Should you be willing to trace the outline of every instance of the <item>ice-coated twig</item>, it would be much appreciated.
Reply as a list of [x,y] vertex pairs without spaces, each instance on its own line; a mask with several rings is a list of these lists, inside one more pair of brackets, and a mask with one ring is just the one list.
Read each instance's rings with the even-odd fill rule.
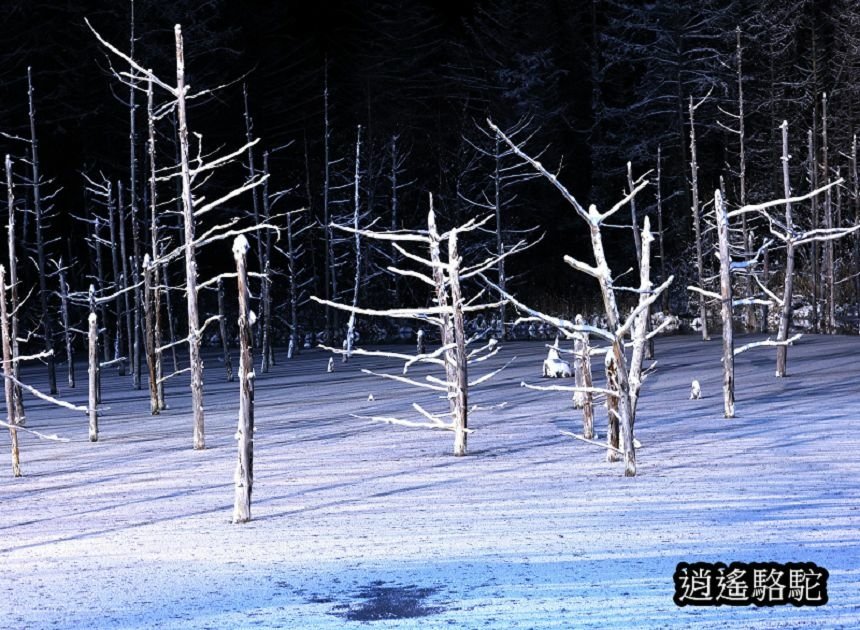
[[13,425],[2,420],[0,420],[0,426],[11,429],[13,428],[18,431],[23,431],[36,436],[40,439],[59,442],[70,442],[70,439],[60,437],[55,434],[51,435],[44,434],[38,431],[33,430],[18,424]]
[[[85,406],[77,406],[67,402],[58,399],[44,393],[22,382],[10,374],[3,374],[4,378],[11,380],[15,384],[33,395],[45,401],[64,408],[79,412],[88,413],[89,409]],[[15,428],[19,428],[17,424]]]
[[[384,416],[364,416],[350,413],[351,417],[389,424],[403,426],[413,428],[425,428],[454,431],[459,430],[451,424],[441,424],[434,422],[428,422],[424,423],[400,419],[399,418]],[[475,430],[471,428],[462,428],[461,430],[467,433],[471,433]]]
[[380,373],[365,369],[361,369],[362,372],[368,374],[423,388],[430,389],[436,391],[447,392],[447,388],[436,385],[431,383],[418,381],[410,378],[398,375],[393,375],[384,373]]
[[769,347],[788,346],[793,345],[794,342],[799,340],[803,335],[801,332],[783,341],[773,340],[769,338],[763,341],[750,343],[735,349],[733,354],[736,356],[751,349],[759,347]]
[[576,439],[599,447],[603,449],[608,449],[616,452],[621,455],[624,455],[624,451],[620,449],[614,447],[605,443],[599,442],[595,440],[588,439],[583,436],[571,432],[565,431],[560,431],[560,433],[567,436],[572,437]]
[[520,387],[538,391],[558,391],[575,393],[577,392],[599,394],[615,397],[618,397],[618,393],[613,390],[596,387],[570,386],[560,385],[552,385],[544,386],[534,385],[521,381]]

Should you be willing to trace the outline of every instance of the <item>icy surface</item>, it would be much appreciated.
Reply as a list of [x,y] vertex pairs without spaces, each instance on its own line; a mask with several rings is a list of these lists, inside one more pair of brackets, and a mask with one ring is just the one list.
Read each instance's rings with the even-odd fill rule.
[[[250,524],[230,525],[238,384],[226,382],[215,354],[206,355],[206,451],[193,451],[190,405],[185,378],[168,383],[169,409],[159,417],[148,416],[147,390],[132,391],[129,379],[107,370],[99,443],[87,442],[87,418],[27,398],[29,427],[73,439],[70,443],[45,442],[21,433],[22,479],[10,477],[8,432],[1,433],[3,482],[0,486],[0,617],[4,628],[273,628],[379,627],[462,628],[860,627],[860,337],[804,337],[789,353],[789,378],[774,379],[774,349],[760,349],[737,357],[737,419],[722,419],[720,341],[704,342],[693,336],[657,340],[658,372],[646,382],[636,427],[640,442],[637,478],[623,478],[623,463],[605,463],[603,450],[559,434],[559,429],[581,431],[580,414],[571,410],[569,394],[537,392],[518,387],[519,381],[536,382],[546,350],[543,342],[509,343],[473,377],[519,357],[469,402],[510,404],[470,418],[469,456],[452,457],[452,433],[374,424],[348,414],[408,416],[412,399],[439,411],[431,391],[414,398],[409,387],[359,373],[362,368],[399,370],[399,364],[359,356],[327,375],[328,355],[307,350],[289,362],[280,351],[278,364],[256,380],[255,484]],[[672,601],[675,564],[696,561],[812,561],[830,570],[829,604],[822,608],[676,608]],[[83,405],[86,390],[61,390],[62,397]],[[689,400],[691,378],[701,381],[703,400]],[[44,375],[26,370],[25,380],[39,386]],[[604,436],[605,413],[599,408],[596,429]]]

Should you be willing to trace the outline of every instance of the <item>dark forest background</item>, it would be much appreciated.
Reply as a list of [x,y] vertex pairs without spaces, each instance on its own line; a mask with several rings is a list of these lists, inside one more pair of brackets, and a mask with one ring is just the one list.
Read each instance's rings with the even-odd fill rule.
[[[399,175],[399,227],[421,227],[430,191],[446,226],[479,213],[467,200],[478,200],[488,189],[493,165],[474,147],[492,148],[485,120],[489,117],[505,130],[521,124],[532,137],[527,147],[551,167],[582,202],[605,207],[624,196],[628,160],[636,177],[656,168],[660,148],[667,266],[679,275],[673,290],[673,309],[688,310],[691,236],[688,100],[710,96],[696,112],[700,186],[706,201],[722,177],[730,203],[738,203],[738,135],[734,133],[740,85],[744,95],[748,201],[782,196],[779,125],[785,118],[791,127],[792,181],[796,192],[807,191],[807,132],[812,129],[815,156],[829,150],[831,168],[850,178],[847,166],[856,125],[860,84],[860,4],[851,0],[679,1],[461,1],[456,10],[431,2],[268,1],[135,0],[135,57],[165,78],[174,76],[173,24],[183,24],[190,85],[197,90],[227,84],[210,97],[195,101],[189,114],[192,131],[202,134],[207,149],[240,147],[245,137],[243,84],[261,150],[287,146],[272,154],[270,190],[289,190],[279,202],[281,212],[307,205],[313,218],[320,218],[324,167],[324,86],[327,80],[333,183],[344,187],[338,202],[347,205],[357,125],[363,125],[362,196],[369,217],[389,221],[392,137],[405,157]],[[32,66],[43,173],[55,187],[52,255],[75,259],[71,283],[86,288],[93,263],[84,242],[87,230],[72,217],[90,213],[81,172],[123,181],[129,179],[127,90],[112,77],[105,52],[84,23],[84,18],[122,50],[129,50],[130,2],[5,0],[0,35],[0,132],[28,136],[27,67]],[[518,184],[504,212],[508,228],[538,227],[546,236],[538,246],[510,261],[510,273],[521,278],[515,289],[526,301],[553,311],[589,308],[596,289],[562,262],[562,254],[587,255],[585,227],[553,188],[534,178]],[[309,230],[303,273],[312,283],[307,292],[323,295],[320,229]],[[631,231],[618,229],[609,236],[611,263],[619,272],[635,263]],[[639,213],[654,216],[656,187],[651,186],[639,197]],[[822,94],[828,97],[829,143],[823,147],[820,136]],[[16,140],[0,139],[3,151],[23,160],[26,147]],[[229,255],[209,252],[202,269],[216,272]],[[173,154],[170,125],[161,125],[163,160]],[[855,220],[857,200],[846,195],[843,223]],[[214,189],[241,184],[244,170],[235,168],[232,181],[213,181]],[[737,76],[738,27],[743,57],[741,83]],[[34,268],[24,264],[23,280],[33,282]],[[248,199],[241,198],[230,211],[248,210]],[[18,203],[27,206],[26,187],[21,187]]]

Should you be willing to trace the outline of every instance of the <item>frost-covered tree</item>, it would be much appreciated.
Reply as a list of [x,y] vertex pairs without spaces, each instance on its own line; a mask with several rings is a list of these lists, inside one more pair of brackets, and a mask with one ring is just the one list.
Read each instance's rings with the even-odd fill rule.
[[[375,231],[336,224],[332,228],[351,234],[359,234],[364,238],[391,243],[406,261],[411,262],[415,269],[389,267],[389,271],[412,281],[421,282],[432,290],[431,306],[372,309],[325,300],[312,295],[312,300],[356,315],[412,319],[433,324],[439,329],[441,346],[432,352],[409,354],[352,348],[352,354],[400,359],[404,361],[403,375],[379,374],[383,378],[406,383],[444,395],[448,403],[448,411],[433,411],[418,403],[413,403],[413,409],[426,420],[419,422],[391,417],[373,416],[371,420],[407,426],[449,430],[454,433],[454,455],[462,456],[467,454],[467,435],[470,431],[468,416],[478,408],[467,403],[470,389],[488,380],[500,370],[495,370],[474,379],[469,378],[469,368],[495,355],[500,349],[494,337],[475,350],[468,347],[484,338],[482,332],[468,338],[464,319],[467,314],[498,308],[498,302],[480,303],[480,293],[470,299],[464,293],[463,283],[496,267],[498,256],[492,255],[475,263],[464,263],[459,243],[461,238],[477,231],[492,219],[492,214],[480,220],[474,219],[444,232],[438,230],[431,195],[426,230]],[[441,367],[444,371],[444,378],[428,375],[424,382],[406,375],[410,367],[421,363]],[[504,252],[506,257],[523,250],[525,243],[521,243]],[[344,354],[348,350],[322,346],[329,351]],[[409,251],[408,246],[417,247],[418,251]]]

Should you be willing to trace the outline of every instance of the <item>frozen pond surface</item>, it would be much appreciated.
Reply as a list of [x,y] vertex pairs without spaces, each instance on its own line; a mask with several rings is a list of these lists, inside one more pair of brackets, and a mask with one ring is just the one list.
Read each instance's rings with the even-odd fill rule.
[[[278,365],[257,379],[253,522],[230,525],[238,383],[227,383],[215,354],[206,355],[206,451],[192,452],[192,426],[186,374],[168,384],[169,409],[159,417],[148,416],[147,390],[132,391],[129,378],[105,373],[100,442],[88,443],[86,418],[28,399],[28,427],[70,438],[70,443],[45,442],[21,433],[22,479],[10,477],[8,432],[2,433],[3,481],[0,485],[0,617],[4,628],[284,628],[369,627],[473,628],[860,627],[860,337],[805,337],[789,353],[789,378],[774,379],[774,349],[765,347],[738,356],[736,370],[737,419],[722,418],[720,342],[681,336],[657,340],[658,371],[646,382],[637,422],[639,476],[625,480],[622,463],[605,463],[603,450],[560,435],[559,429],[581,432],[581,415],[570,408],[568,394],[536,392],[517,387],[521,380],[538,383],[545,348],[538,342],[509,342],[486,370],[518,355],[516,362],[471,397],[473,403],[509,402],[504,409],[474,414],[467,458],[452,457],[452,434],[371,423],[348,414],[409,416],[412,389],[360,373],[361,367],[398,369],[394,362],[358,357],[326,374],[327,354],[313,350]],[[829,603],[822,608],[676,608],[672,575],[679,561],[811,561],[830,570]],[[79,366],[78,390],[62,389],[64,399],[85,403],[84,366]],[[704,399],[689,401],[690,381],[700,380]],[[603,438],[606,412],[600,407],[595,425]],[[40,386],[41,370],[25,380]]]

